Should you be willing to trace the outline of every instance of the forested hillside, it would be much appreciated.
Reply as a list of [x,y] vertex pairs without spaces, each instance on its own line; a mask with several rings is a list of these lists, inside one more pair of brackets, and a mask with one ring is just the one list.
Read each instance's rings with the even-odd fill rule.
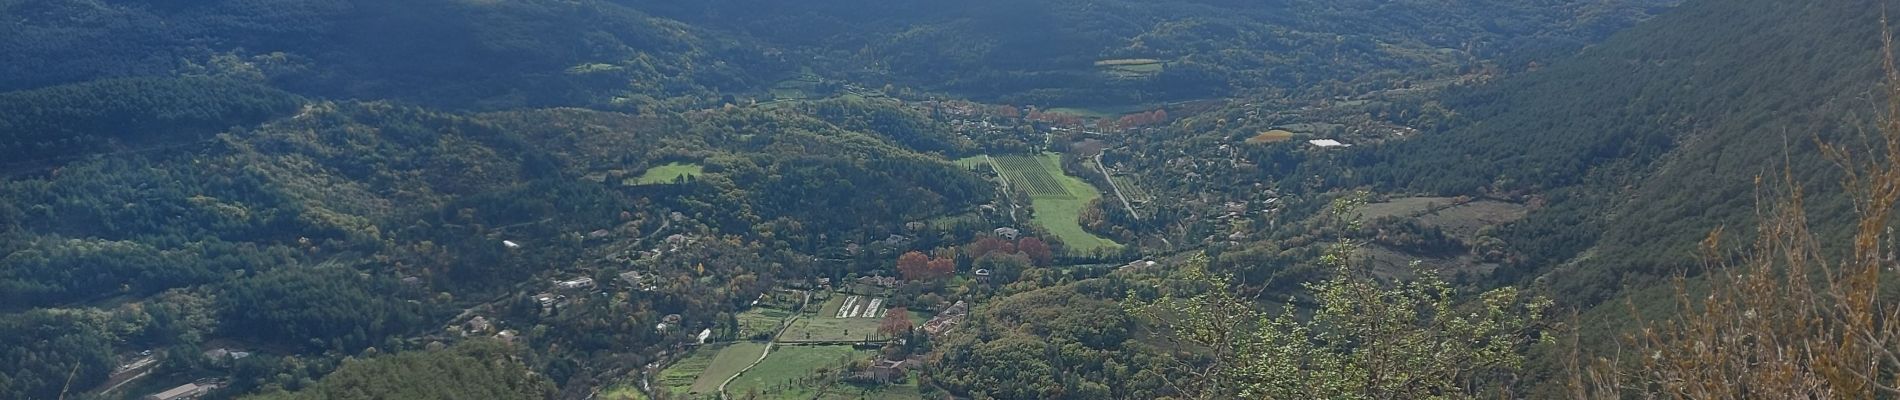
[[[170,390],[211,398],[848,399],[1561,397],[1582,368],[1567,361],[1611,353],[1638,321],[1674,321],[1668,297],[1723,284],[1712,266],[1762,255],[1697,250],[1712,229],[1747,243],[1784,171],[1799,186],[1823,256],[1858,232],[1862,259],[1887,221],[1861,222],[1817,142],[1865,144],[1892,110],[1880,79],[1883,0],[1244,1],[488,0],[0,0],[0,339],[0,385],[0,398],[133,399]],[[1876,312],[1890,299],[1858,296]]]
[[650,17],[636,10],[604,1],[518,1],[480,2],[449,0],[400,1],[304,0],[180,2],[170,1],[55,1],[0,1],[0,15],[10,16],[0,24],[0,89],[17,90],[105,78],[184,74],[267,82],[296,93],[341,98],[386,99],[451,107],[488,109],[525,106],[580,105],[650,107],[667,102],[704,103],[721,91],[740,90],[759,84],[775,62],[743,42],[703,37],[696,28]]
[[1549,279],[1554,293],[1587,305],[1602,302],[1626,285],[1639,286],[1697,262],[1692,244],[1719,226],[1747,226],[1753,219],[1757,176],[1775,176],[1786,163],[1814,195],[1815,216],[1825,225],[1846,220],[1834,166],[1822,159],[1815,141],[1855,142],[1875,118],[1880,35],[1878,15],[1855,11],[1880,8],[1883,2],[1844,1],[1813,3],[1696,2],[1541,71],[1504,82],[1448,95],[1462,125],[1437,136],[1369,148],[1349,156],[1357,183],[1427,194],[1488,194],[1541,197],[1548,205],[1505,234],[1527,256],[1512,277],[1535,277],[1543,267],[1574,263]]

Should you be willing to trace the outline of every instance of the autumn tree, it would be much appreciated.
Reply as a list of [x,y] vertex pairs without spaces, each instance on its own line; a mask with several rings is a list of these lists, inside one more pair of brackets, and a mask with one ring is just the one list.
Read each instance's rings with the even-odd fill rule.
[[1049,245],[1040,239],[1033,237],[1026,237],[1021,239],[1015,247],[1023,254],[1033,261],[1034,265],[1041,266],[1047,266],[1053,261],[1053,253]]
[[949,257],[933,259],[927,263],[927,272],[926,279],[942,279],[954,276],[956,269],[956,259]]
[[930,261],[930,257],[919,251],[912,251],[902,254],[898,259],[896,265],[899,272],[905,280],[919,280],[923,279],[927,276]]
[[965,247],[965,255],[973,259],[980,258],[995,252],[1000,252],[1004,254],[1015,253],[1017,246],[1003,239],[991,236],[986,236],[976,240]]
[[887,310],[885,315],[881,321],[877,332],[887,337],[896,337],[907,334],[911,330],[913,325],[910,319],[907,309],[903,307],[892,307]]

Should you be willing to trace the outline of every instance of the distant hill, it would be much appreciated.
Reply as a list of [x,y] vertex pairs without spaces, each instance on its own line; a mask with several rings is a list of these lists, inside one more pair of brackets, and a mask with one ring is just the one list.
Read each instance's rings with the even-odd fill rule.
[[495,108],[542,105],[606,105],[611,98],[638,95],[659,99],[747,88],[758,84],[756,75],[773,64],[754,49],[730,38],[709,38],[695,28],[650,17],[627,7],[603,1],[499,1],[227,0],[192,2],[141,0],[107,2],[54,0],[0,2],[0,90],[16,90],[104,78],[185,74],[216,75],[266,81],[301,94],[340,98],[389,99],[450,107]]
[[[1036,104],[1134,103],[1223,96],[1270,87],[1289,89],[1333,80],[1349,81],[1393,70],[1417,71],[1452,70],[1506,54],[1535,55],[1542,49],[1573,49],[1626,27],[1674,4],[1670,0],[1405,2],[1284,0],[1263,2],[1210,0],[1172,1],[987,0],[947,2],[917,0],[794,2],[755,0],[670,1],[666,0],[617,0],[658,15],[757,40],[775,48],[803,53],[798,61],[832,69],[829,74],[883,79],[985,99]],[[1101,71],[1097,60],[1154,58],[1168,62],[1161,70],[1133,77]]]

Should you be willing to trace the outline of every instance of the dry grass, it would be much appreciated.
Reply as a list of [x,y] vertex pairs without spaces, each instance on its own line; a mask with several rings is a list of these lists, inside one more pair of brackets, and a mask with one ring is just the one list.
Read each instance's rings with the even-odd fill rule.
[[1673,320],[1641,322],[1642,329],[1624,339],[1628,357],[1599,358],[1585,365],[1573,351],[1569,389],[1575,398],[1669,398],[1673,399],[1750,398],[1900,398],[1900,306],[1877,300],[1882,271],[1894,265],[1890,218],[1900,190],[1900,116],[1900,70],[1893,62],[1892,37],[1884,38],[1888,108],[1870,155],[1858,155],[1847,147],[1822,143],[1823,154],[1845,171],[1844,187],[1858,214],[1851,250],[1843,255],[1824,251],[1804,212],[1804,197],[1793,173],[1784,169],[1777,189],[1759,184],[1760,237],[1745,250],[1733,255],[1721,249],[1722,230],[1713,231],[1702,244],[1711,277],[1709,294],[1691,296],[1686,277],[1675,277],[1677,315]]
[[1292,139],[1295,135],[1294,133],[1289,131],[1276,129],[1261,132],[1254,136],[1245,140],[1246,144],[1262,144],[1282,142]]

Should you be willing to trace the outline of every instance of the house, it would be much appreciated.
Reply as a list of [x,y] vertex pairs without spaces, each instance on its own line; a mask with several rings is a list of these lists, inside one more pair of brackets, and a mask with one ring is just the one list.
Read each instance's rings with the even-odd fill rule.
[[558,299],[552,293],[542,293],[534,296],[534,300],[544,309],[553,307]]
[[904,368],[908,360],[879,360],[872,366],[871,373],[873,379],[882,382],[889,382],[900,379],[905,376],[905,372]]
[[570,280],[557,282],[556,286],[561,289],[566,290],[573,290],[594,288],[596,282],[590,277],[580,277]]
[[149,400],[179,400],[196,399],[217,388],[215,385],[199,385],[195,383],[188,383],[165,391],[145,396],[144,399]]
[[236,360],[249,357],[251,353],[243,351],[235,351],[224,348],[217,348],[203,352],[205,357],[214,361]]
[[1338,147],[1348,147],[1348,145],[1332,139],[1316,139],[1307,141],[1309,144],[1314,146],[1323,148]]
[[505,247],[512,250],[521,248],[520,244],[511,240],[503,240],[502,243]]
[[1021,234],[1020,230],[1009,227],[1000,227],[1002,228],[997,228],[992,232],[996,235],[1011,240],[1017,239]]
[[945,309],[928,321],[923,324],[923,330],[928,334],[932,336],[937,336],[959,324],[968,312],[968,306],[966,302],[959,300],[951,306]]
[[464,336],[475,334],[485,333],[492,328],[492,324],[484,317],[480,316],[476,316],[464,324]]
[[895,277],[887,277],[876,275],[859,278],[857,283],[882,287],[895,287],[898,283],[898,279]]
[[643,291],[650,291],[658,288],[654,285],[646,282],[644,274],[637,271],[629,271],[618,274],[618,279],[625,283],[631,288],[636,288]]
[[986,280],[992,276],[992,271],[988,269],[974,269],[973,274],[977,279],[982,280]]

